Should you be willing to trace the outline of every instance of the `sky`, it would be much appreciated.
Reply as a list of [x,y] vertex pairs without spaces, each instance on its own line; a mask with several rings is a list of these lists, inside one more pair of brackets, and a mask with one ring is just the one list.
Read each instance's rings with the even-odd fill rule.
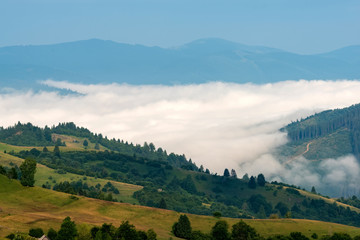
[[[268,180],[276,180],[305,187],[310,190],[313,185],[323,194],[331,194],[327,191],[342,191],[345,185],[359,194],[360,166],[354,156],[344,156],[338,159],[328,159],[320,162],[319,166],[310,166],[311,162],[301,158],[284,166],[284,160],[275,155],[275,149],[283,144],[287,143],[286,133],[278,130],[293,121],[323,110],[346,107],[360,102],[360,81],[340,80],[336,81],[314,80],[287,81],[264,85],[224,83],[216,82],[194,85],[167,86],[151,85],[137,86],[117,84],[105,84],[87,85],[47,80],[43,83],[56,89],[52,91],[12,91],[0,93],[0,109],[7,114],[1,116],[2,127],[12,126],[19,121],[25,123],[30,122],[41,127],[56,125],[60,122],[75,122],[78,126],[85,127],[96,133],[100,133],[109,137],[140,144],[153,142],[156,146],[178,154],[185,154],[187,158],[191,158],[198,166],[203,165],[212,172],[222,175],[225,168],[235,169],[240,178],[246,173],[256,176],[262,172]],[[69,89],[79,94],[60,94],[59,89]]]
[[296,53],[309,54],[325,52],[346,46],[360,44],[360,1],[356,0],[304,0],[298,1],[278,0],[149,0],[0,0],[0,46],[47,44],[96,38],[126,43],[139,44],[150,46],[173,47],[201,38],[216,37],[250,45],[259,45],[278,48]]

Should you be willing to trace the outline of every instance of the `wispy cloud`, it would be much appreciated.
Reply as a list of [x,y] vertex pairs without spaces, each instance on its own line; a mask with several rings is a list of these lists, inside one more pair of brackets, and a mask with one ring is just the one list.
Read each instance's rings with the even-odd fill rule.
[[[211,170],[222,174],[224,168],[235,168],[240,176],[245,173],[254,174],[262,172],[267,176],[279,175],[283,180],[290,180],[277,158],[272,155],[273,149],[287,142],[286,135],[277,130],[292,121],[326,109],[345,107],[360,102],[360,82],[343,80],[335,81],[318,80],[314,81],[290,81],[261,85],[220,83],[216,82],[198,85],[164,86],[135,86],[114,84],[106,85],[86,85],[48,80],[43,83],[56,88],[71,90],[82,94],[62,95],[55,91],[49,92],[8,92],[0,95],[0,108],[3,112],[0,125],[6,126],[13,125],[16,121],[29,122],[42,126],[70,121],[96,132],[137,143],[152,142],[157,146],[178,153],[183,153],[194,160],[198,165],[202,164]],[[301,173],[291,179],[301,179]],[[297,180],[292,182],[298,184],[302,182]],[[317,179],[319,183],[325,179]]]

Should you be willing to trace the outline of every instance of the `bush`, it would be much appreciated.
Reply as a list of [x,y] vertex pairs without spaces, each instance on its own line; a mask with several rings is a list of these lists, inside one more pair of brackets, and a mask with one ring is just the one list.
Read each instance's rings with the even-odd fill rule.
[[39,238],[43,236],[44,234],[43,230],[40,228],[33,228],[29,230],[29,236],[36,237],[34,238]]

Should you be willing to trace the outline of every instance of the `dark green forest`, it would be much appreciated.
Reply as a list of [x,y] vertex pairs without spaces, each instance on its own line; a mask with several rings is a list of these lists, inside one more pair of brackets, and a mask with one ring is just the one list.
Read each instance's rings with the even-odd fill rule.
[[352,149],[352,153],[360,160],[360,104],[356,104],[347,108],[324,111],[304,119],[299,120],[290,124],[281,130],[288,132],[289,139],[293,142],[297,142],[308,141],[329,135],[341,129],[348,131],[349,133],[348,141]]

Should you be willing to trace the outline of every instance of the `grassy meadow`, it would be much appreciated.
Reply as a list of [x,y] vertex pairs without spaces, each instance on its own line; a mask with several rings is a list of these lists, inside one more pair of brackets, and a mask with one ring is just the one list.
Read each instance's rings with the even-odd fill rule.
[[[126,203],[117,203],[81,197],[78,200],[70,198],[69,194],[53,191],[37,187],[32,188],[24,187],[16,180],[11,180],[4,176],[0,175],[0,237],[3,237],[12,232],[27,232],[30,228],[37,227],[41,227],[46,231],[51,227],[59,229],[61,222],[66,216],[70,216],[79,225],[89,228],[95,225],[99,226],[103,223],[111,223],[116,227],[120,225],[122,221],[128,220],[139,229],[146,230],[152,227],[158,235],[159,239],[169,239],[169,237],[176,239],[170,232],[172,225],[178,218],[181,214],[173,211],[140,206]],[[338,224],[307,220],[287,219],[267,219],[265,220],[243,220],[247,223],[254,227],[264,237],[276,234],[288,234],[293,231],[300,231],[309,236],[316,232],[319,236],[326,234],[331,234],[335,232],[346,232],[353,236],[360,235],[360,228],[352,227]],[[208,216],[203,216],[188,214],[191,223],[194,230],[200,230],[204,232],[210,232],[211,228],[218,219]],[[240,219],[222,218],[231,225],[235,223]]]

